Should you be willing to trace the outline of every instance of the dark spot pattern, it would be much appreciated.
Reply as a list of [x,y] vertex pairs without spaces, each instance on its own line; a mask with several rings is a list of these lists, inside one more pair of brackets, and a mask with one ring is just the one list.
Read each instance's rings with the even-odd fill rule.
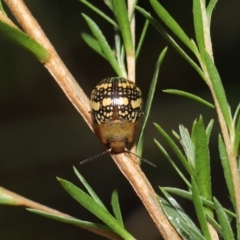
[[92,91],[90,100],[94,122],[98,125],[107,121],[120,120],[136,123],[142,115],[142,98],[140,89],[135,85],[135,83],[124,78],[117,77],[107,78],[101,81]]

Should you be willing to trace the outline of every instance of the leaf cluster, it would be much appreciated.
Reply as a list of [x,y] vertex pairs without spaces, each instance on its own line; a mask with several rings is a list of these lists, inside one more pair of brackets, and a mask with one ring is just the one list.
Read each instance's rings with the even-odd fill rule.
[[[128,1],[128,7],[125,0],[104,0],[110,10],[112,17],[110,17],[87,0],[79,0],[80,3],[85,5],[104,20],[111,24],[114,30],[114,47],[110,46],[104,34],[96,22],[89,16],[83,13],[82,14],[92,34],[80,33],[85,43],[109,63],[118,77],[130,77],[131,81],[136,79],[129,73],[135,71],[135,62],[140,53],[149,26],[154,27],[167,42],[172,47],[189,63],[205,83],[212,95],[213,103],[208,102],[200,97],[182,90],[166,89],[164,92],[189,98],[215,110],[218,116],[221,132],[218,137],[219,154],[227,187],[233,210],[229,210],[223,207],[218,199],[214,196],[211,181],[211,164],[209,142],[214,122],[212,119],[205,128],[203,117],[199,116],[193,123],[191,130],[186,129],[183,125],[179,125],[179,133],[172,131],[172,137],[158,124],[153,123],[157,130],[168,144],[178,160],[177,164],[158,140],[154,139],[156,145],[185,184],[187,190],[170,187],[159,187],[164,197],[158,196],[158,202],[177,233],[182,239],[207,240],[220,238],[227,240],[240,239],[240,187],[238,169],[240,134],[239,105],[234,113],[232,113],[216,66],[214,62],[210,32],[212,14],[217,1],[211,0],[207,3],[203,0],[193,0],[193,19],[195,35],[195,40],[189,38],[184,30],[158,0],[149,0],[152,10],[157,14],[156,19],[144,9],[137,5],[137,1]],[[75,167],[74,172],[86,189],[87,193],[66,180],[58,178],[58,180],[63,187],[75,200],[101,220],[104,224],[88,222],[74,218],[61,216],[30,208],[29,211],[63,222],[76,225],[111,239],[135,239],[124,227],[117,191],[113,192],[111,201],[113,214],[109,212],[97,195]],[[1,10],[0,27],[0,34],[22,46],[35,55],[39,61],[44,62],[48,60],[49,56],[45,48],[11,23],[0,5]],[[167,51],[167,47],[158,55],[146,104],[145,113],[139,139],[137,143],[137,154],[141,156],[146,125],[150,112],[160,68]],[[199,227],[191,219],[172,195],[177,195],[192,202],[196,213]],[[145,23],[140,37],[136,44],[132,27],[135,10],[145,18]],[[0,199],[2,204],[16,204],[7,195],[1,194]],[[236,233],[232,227],[232,222],[236,223]],[[184,169],[179,168],[179,163]]]

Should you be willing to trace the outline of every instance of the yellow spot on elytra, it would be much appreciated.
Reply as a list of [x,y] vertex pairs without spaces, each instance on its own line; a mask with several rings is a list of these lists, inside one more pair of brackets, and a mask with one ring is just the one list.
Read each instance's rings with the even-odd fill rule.
[[129,102],[128,98],[124,97],[123,99],[123,103],[124,105],[128,105],[129,103]]
[[100,102],[93,101],[92,100],[90,104],[92,109],[96,111],[98,111],[100,107]]
[[141,98],[136,99],[135,101],[133,100],[131,101],[131,105],[133,109],[141,107],[141,102],[142,102]]
[[110,98],[104,98],[103,101],[103,103],[102,103],[104,107],[112,104],[112,99]]
[[114,114],[112,112],[108,112],[110,113],[107,113],[107,116],[108,118]]

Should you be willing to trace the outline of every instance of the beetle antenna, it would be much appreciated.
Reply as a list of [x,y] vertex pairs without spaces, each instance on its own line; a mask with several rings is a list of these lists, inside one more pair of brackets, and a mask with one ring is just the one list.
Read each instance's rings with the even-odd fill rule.
[[[110,149],[107,150],[101,153],[94,156],[81,161],[79,164],[83,164],[90,161],[95,159],[103,155],[112,151],[111,147]],[[155,167],[157,166],[148,160],[139,156],[136,154],[130,151],[126,148],[124,149],[125,151],[126,152],[130,154],[132,154],[138,158],[142,161],[154,167]]]
[[101,153],[94,156],[81,161],[79,164],[83,164],[90,161],[95,159],[107,153],[111,152],[112,149],[111,148]]
[[130,151],[126,148],[124,149],[126,153],[127,152],[130,154],[132,154],[138,158],[142,161],[154,167],[158,167],[157,166],[148,160],[139,156],[136,154]]

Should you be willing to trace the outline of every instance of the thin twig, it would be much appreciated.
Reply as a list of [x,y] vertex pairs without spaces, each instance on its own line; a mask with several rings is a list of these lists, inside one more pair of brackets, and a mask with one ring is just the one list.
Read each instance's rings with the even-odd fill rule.
[[211,38],[210,31],[210,24],[209,20],[207,16],[206,9],[206,5],[205,0],[201,1],[200,0],[201,8],[202,16],[203,20],[204,32],[204,42],[206,50],[211,57],[214,62],[213,54]]
[[[112,155],[113,159],[132,186],[141,200],[145,206],[150,215],[154,221],[157,227],[160,231],[164,239],[169,240],[174,240],[181,239],[176,231],[169,222],[163,211],[156,194],[153,189],[151,185],[145,175],[142,171],[140,167],[138,162],[136,161],[135,157],[130,154],[123,153],[118,155]],[[131,158],[131,161],[128,159]]]
[[68,70],[56,52],[54,48],[44,33],[41,28],[28,9],[22,0],[5,0],[5,2],[8,6],[12,13],[15,17],[24,31],[42,45],[49,53],[51,57],[44,64],[44,65],[57,82],[64,92],[68,98],[82,116],[92,130],[91,117],[89,113],[90,108],[89,105],[89,100],[74,78]]
[[220,107],[217,98],[213,89],[214,88],[210,88],[214,101],[217,113],[220,126],[224,141],[227,153],[231,171],[231,175],[233,184],[235,200],[236,204],[237,220],[240,226],[240,181],[238,173],[238,169],[236,156],[234,155],[233,146],[233,142],[231,142],[231,141],[227,125]]
[[[78,219],[54,209],[50,208],[46,206],[33,201],[26,198],[22,196],[12,192],[2,187],[0,187],[0,192],[3,197],[3,195],[7,198],[12,200],[16,206],[21,206],[34,209],[37,210],[53,215],[59,216],[60,217],[74,220],[78,220]],[[106,237],[110,239],[116,240],[120,240],[123,238],[121,238],[115,234],[108,231],[103,231],[99,228],[93,228],[76,224],[77,226],[90,231],[96,234]]]
[[[44,65],[49,71],[58,83],[66,95],[82,116],[92,130],[91,119],[89,112],[89,101],[82,89],[78,85],[57,54],[53,47],[32,15],[24,4],[22,0],[4,0],[17,20],[26,33],[37,41],[48,50],[51,56],[49,60]],[[140,168],[138,164],[132,157],[128,158],[125,154],[121,154],[112,156],[121,171],[129,181],[147,209],[159,230],[164,238],[170,240],[176,240],[181,239],[166,217],[162,210],[156,195],[153,189]],[[132,68],[135,74],[135,64],[132,64]]]
[[[238,173],[238,169],[236,157],[234,154],[233,147],[233,143],[231,140],[230,132],[229,131],[225,120],[216,95],[210,79],[210,77],[207,70],[203,64],[202,63],[202,68],[204,72],[206,79],[206,81],[210,89],[215,105],[221,130],[226,148],[227,153],[229,161],[231,171],[231,175],[233,183],[234,193],[236,205],[237,219],[237,220],[240,226],[240,181]],[[211,57],[214,62],[213,55],[212,46],[210,32],[210,24],[208,19],[207,16],[205,5],[205,1],[201,0],[201,8],[203,15],[203,16],[204,38],[206,50]]]
[[131,55],[127,54],[126,59],[127,57],[127,63],[128,75],[128,79],[134,82],[136,82],[135,75],[135,49],[135,18],[134,9],[136,0],[128,0],[128,15],[130,23],[131,32],[132,38],[133,47],[133,51]]

